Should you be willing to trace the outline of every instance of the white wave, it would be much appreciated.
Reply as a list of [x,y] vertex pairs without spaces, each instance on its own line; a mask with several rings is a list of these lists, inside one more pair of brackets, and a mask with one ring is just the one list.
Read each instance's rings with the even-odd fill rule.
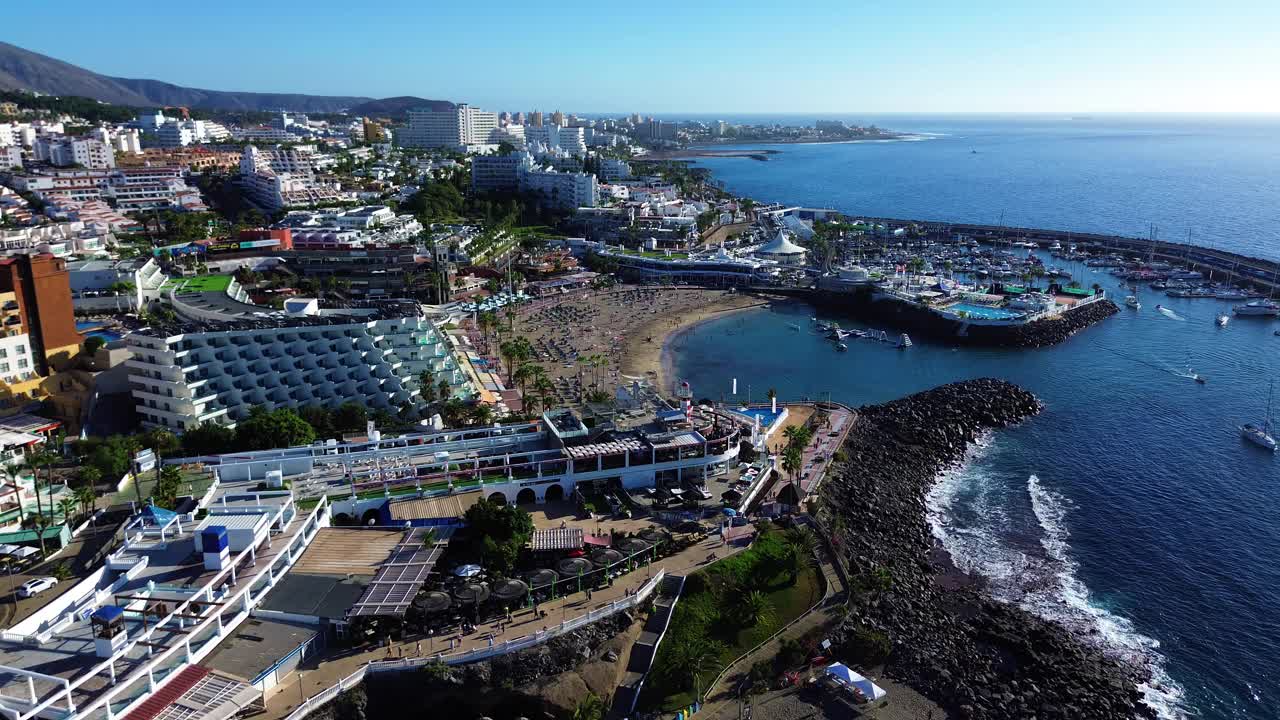
[[1076,575],[1078,565],[1070,554],[1069,531],[1064,520],[1072,506],[1067,498],[1043,486],[1035,474],[1029,477],[1027,486],[1033,512],[1043,532],[1040,542],[1046,554],[1047,582],[1034,583],[1019,603],[1024,609],[1058,622],[1086,638],[1098,637],[1104,648],[1131,663],[1148,667],[1152,679],[1139,687],[1145,701],[1161,718],[1181,718],[1186,716],[1182,703],[1183,691],[1166,673],[1159,642],[1137,631],[1132,622],[1090,602],[1090,590]]
[[993,434],[982,435],[970,448],[962,463],[941,473],[925,499],[930,530],[959,570],[986,578],[988,591],[995,599],[1017,605],[1041,617],[1058,622],[1085,641],[1098,644],[1104,651],[1148,670],[1152,679],[1138,687],[1146,703],[1164,720],[1180,720],[1187,717],[1182,690],[1167,673],[1158,641],[1137,631],[1132,622],[1092,603],[1089,589],[1077,576],[1078,565],[1071,554],[1070,535],[1065,519],[1072,506],[1067,498],[1044,487],[1037,475],[1030,475],[1027,486],[1032,511],[1039,529],[1040,552],[1025,552],[1006,539],[1017,533],[1008,516],[1008,498],[1002,497],[1003,484],[989,473],[982,461],[993,449]]
[[1185,321],[1185,319],[1172,310],[1164,307],[1157,308],[1160,313],[1169,318],[1174,320],[1181,321]]

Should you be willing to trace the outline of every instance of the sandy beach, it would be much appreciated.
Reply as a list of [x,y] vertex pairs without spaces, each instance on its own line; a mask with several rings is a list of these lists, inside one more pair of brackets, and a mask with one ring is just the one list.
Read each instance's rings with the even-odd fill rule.
[[777,300],[761,296],[738,294],[721,291],[710,291],[714,294],[701,303],[657,315],[629,333],[622,352],[622,374],[630,376],[647,378],[663,393],[669,395],[671,391],[670,383],[674,381],[666,364],[665,351],[670,340],[677,334],[709,320],[748,309],[767,306]]

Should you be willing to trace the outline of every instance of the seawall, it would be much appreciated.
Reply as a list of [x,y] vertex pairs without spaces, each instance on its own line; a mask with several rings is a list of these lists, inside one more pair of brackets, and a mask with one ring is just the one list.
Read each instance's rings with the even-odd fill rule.
[[1076,333],[1117,313],[1119,308],[1109,299],[1100,300],[1053,317],[1017,326],[971,326],[961,329],[961,323],[943,318],[926,309],[891,299],[874,299],[869,289],[850,293],[816,291],[809,300],[825,312],[849,317],[874,326],[883,326],[960,344],[980,346],[1022,348],[1045,347],[1063,342]]
[[1070,634],[1065,628],[984,596],[978,580],[959,574],[935,545],[927,523],[925,497],[942,470],[962,460],[966,449],[982,432],[1015,424],[1039,412],[1040,404],[1032,394],[1003,380],[981,379],[949,384],[882,405],[864,407],[843,448],[847,459],[822,486],[822,506],[849,566],[852,589],[848,614],[832,637],[837,656],[866,665],[883,662],[886,675],[911,685],[961,719],[1039,718],[1043,720],[1152,718],[1151,710],[1140,703],[1139,683],[1146,679],[1144,670],[1123,664]]

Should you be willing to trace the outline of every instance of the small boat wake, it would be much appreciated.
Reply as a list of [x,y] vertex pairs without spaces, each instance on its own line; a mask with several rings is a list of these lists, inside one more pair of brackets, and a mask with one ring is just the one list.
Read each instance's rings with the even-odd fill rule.
[[1177,321],[1185,321],[1185,319],[1172,310],[1168,308],[1158,305],[1157,310],[1164,316]]
[[963,464],[942,473],[926,498],[930,530],[960,571],[984,577],[991,596],[1063,625],[1084,642],[1095,644],[1114,657],[1147,669],[1151,680],[1139,687],[1145,701],[1161,719],[1171,720],[1187,718],[1182,689],[1168,676],[1158,641],[1139,632],[1130,621],[1094,603],[1089,589],[1077,575],[1078,565],[1072,556],[1066,519],[1073,506],[1066,497],[1046,487],[1036,475],[1029,476],[1024,490],[991,472],[983,460],[997,451],[990,435],[985,435],[972,446]]

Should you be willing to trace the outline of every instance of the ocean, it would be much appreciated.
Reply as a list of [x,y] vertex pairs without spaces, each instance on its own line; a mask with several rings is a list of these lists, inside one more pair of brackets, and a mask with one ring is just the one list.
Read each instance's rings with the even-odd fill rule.
[[[829,398],[854,405],[881,402],[954,380],[991,375],[1022,384],[1047,403],[1042,415],[980,442],[965,465],[943,476],[927,501],[933,531],[961,568],[987,576],[994,595],[1065,623],[1092,641],[1149,666],[1156,677],[1146,696],[1164,717],[1276,718],[1280,694],[1280,533],[1275,510],[1280,489],[1280,458],[1242,442],[1236,428],[1265,414],[1269,383],[1280,375],[1280,322],[1234,317],[1225,329],[1212,321],[1230,302],[1173,298],[1142,288],[1142,310],[1127,310],[1056,347],[1018,351],[959,348],[918,338],[908,351],[866,340],[851,340],[846,354],[811,330],[813,310],[804,304],[750,311],[702,324],[673,338],[667,355],[676,377],[691,382],[696,396],[728,399],[734,377],[742,400],[762,401],[771,386],[784,398]],[[786,146],[768,162],[721,158],[706,162],[731,191],[755,197],[883,216],[990,221],[1004,208],[1007,223],[1145,235],[1147,221],[1176,236],[1179,223],[1193,223],[1193,240],[1266,257],[1280,257],[1280,194],[1274,170],[1279,167],[1280,127],[1267,136],[1246,120],[1198,127],[1189,121],[1131,122],[998,120],[882,124],[896,130],[937,133],[938,139],[919,142]],[[1117,289],[1114,277],[1078,264],[1069,267],[1083,283]],[[1252,184],[1269,199],[1252,205],[1230,192]],[[1272,178],[1257,176],[1269,161]]]
[[[731,190],[763,200],[830,208],[869,216],[998,224],[1148,237],[1153,228],[1158,237],[1280,260],[1280,117],[1098,116],[1077,120],[1059,116],[905,116],[835,117],[917,135],[916,141],[873,141],[844,144],[795,144],[738,146],[781,150],[764,162],[740,158],[699,158],[697,164],[711,169]],[[739,121],[813,124],[811,119],[794,116],[739,117]]]

